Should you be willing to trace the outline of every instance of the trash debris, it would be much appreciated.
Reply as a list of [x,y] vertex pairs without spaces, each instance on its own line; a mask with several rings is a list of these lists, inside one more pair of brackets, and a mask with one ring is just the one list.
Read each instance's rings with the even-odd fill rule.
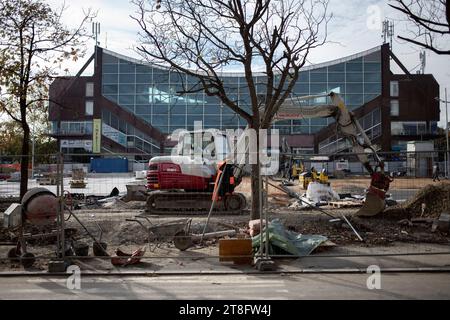
[[115,266],[119,266],[124,267],[130,265],[134,265],[139,264],[146,251],[146,247],[145,246],[135,251],[131,254],[126,253],[120,250],[121,249],[116,249],[115,253],[116,255],[111,258],[111,263]]
[[[328,240],[328,238],[320,235],[302,235],[286,229],[278,219],[268,223],[269,239],[269,254],[276,254],[283,255],[287,254],[299,257],[310,255],[315,249]],[[254,252],[258,252],[260,247],[260,234],[252,238],[252,244]],[[262,233],[263,237],[263,244],[266,242],[264,230]]]
[[309,200],[318,204],[322,202],[339,201],[340,199],[339,195],[333,190],[331,186],[317,182],[312,182],[308,184],[306,195],[306,196]]

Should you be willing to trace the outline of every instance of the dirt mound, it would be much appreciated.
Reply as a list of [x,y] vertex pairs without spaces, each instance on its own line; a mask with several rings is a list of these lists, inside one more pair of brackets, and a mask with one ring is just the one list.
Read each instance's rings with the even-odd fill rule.
[[406,218],[422,217],[427,218],[438,218],[442,213],[450,210],[450,183],[440,183],[442,184],[429,185],[420,190],[414,197],[402,205],[389,208],[385,210],[384,214],[391,217]]

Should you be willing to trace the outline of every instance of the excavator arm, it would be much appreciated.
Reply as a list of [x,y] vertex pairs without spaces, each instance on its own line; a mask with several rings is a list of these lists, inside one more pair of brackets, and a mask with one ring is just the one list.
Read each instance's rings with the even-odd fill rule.
[[[332,92],[330,94],[322,95],[310,96],[288,99],[284,102],[275,116],[273,122],[288,120],[297,120],[315,118],[326,118],[333,117],[336,121],[337,130],[339,134],[350,141],[353,152],[364,166],[371,176],[371,184],[366,195],[366,199],[364,207],[356,214],[362,216],[372,216],[381,212],[385,207],[385,199],[389,186],[392,181],[384,172],[384,164],[378,155],[370,140],[367,136],[354,115],[347,109],[343,100],[339,94]],[[228,193],[232,193],[234,189],[240,182],[244,173],[245,162],[232,164],[225,160],[219,166],[215,185],[213,198],[216,199],[224,196]],[[331,104],[307,106],[302,106],[302,101],[327,98],[330,98]],[[371,150],[377,162],[376,166],[372,167],[367,153],[366,148]],[[381,171],[376,171],[378,167]]]
[[[293,98],[286,100],[275,117],[274,121],[298,119],[317,118],[326,118],[331,117],[335,118],[338,133],[342,136],[350,141],[353,152],[364,166],[371,176],[371,184],[367,192],[365,202],[363,208],[356,214],[360,216],[372,216],[381,212],[385,207],[385,200],[386,194],[392,181],[384,172],[384,163],[378,155],[370,140],[356,118],[353,113],[348,110],[343,100],[339,94],[332,92],[330,94],[324,95]],[[307,106],[301,106],[301,102],[316,99],[324,98],[329,97],[332,103],[329,105]],[[367,153],[366,148],[371,150],[377,162],[376,166],[372,167]]]

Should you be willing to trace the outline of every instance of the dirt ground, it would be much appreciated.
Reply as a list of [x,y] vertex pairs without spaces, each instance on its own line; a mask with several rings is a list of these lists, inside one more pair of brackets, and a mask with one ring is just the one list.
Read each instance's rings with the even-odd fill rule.
[[[341,222],[331,223],[329,217],[317,210],[288,208],[295,200],[275,188],[269,187],[269,206],[267,213],[269,220],[280,219],[287,229],[303,234],[312,234],[325,236],[339,247],[354,246],[366,247],[393,246],[397,243],[416,244],[450,244],[450,235],[437,231],[431,233],[431,221],[411,224],[403,221],[411,216],[384,214],[378,217],[362,219],[353,215],[357,209],[339,209],[323,208],[329,213],[338,218],[343,215],[347,216],[364,241],[360,241],[348,225]],[[75,214],[95,237],[108,244],[107,251],[112,256],[117,248],[130,253],[139,248],[149,243],[149,232],[136,222],[127,220],[143,214],[145,207],[144,202],[132,202],[107,209],[102,208],[85,210],[75,210]],[[228,230],[232,227],[240,228],[244,233],[248,225],[249,215],[248,209],[239,216],[213,216],[207,232],[223,230]],[[160,224],[182,219],[192,219],[190,232],[201,234],[205,225],[206,217],[160,216],[147,216],[152,224]],[[156,240],[152,238],[146,256],[175,254],[181,254],[174,247],[171,236]],[[39,256],[55,256],[55,238],[48,241],[35,241],[29,243],[29,251]],[[80,226],[74,218],[67,215],[66,227],[75,230],[74,240],[90,244],[90,255],[92,256],[92,245],[93,241]],[[0,246],[0,271],[13,271],[22,269],[20,265],[5,259],[11,246]],[[217,255],[218,245],[218,240],[206,241],[206,246],[192,251],[193,259],[201,258],[213,253]],[[437,202],[429,195],[437,194],[434,189],[425,188],[423,192],[419,192],[417,199],[412,199],[404,206],[416,208],[418,203],[425,201],[432,203]],[[409,179],[398,179],[396,187],[401,188],[409,188],[413,185],[418,189],[422,186],[429,184],[428,180],[413,182]],[[342,184],[365,185],[369,182],[365,179],[353,179],[349,181],[331,180],[332,186]],[[9,242],[15,240],[13,235],[0,227],[0,242]],[[243,183],[239,186],[238,191],[250,196],[250,179],[244,179]],[[46,260],[41,260],[34,265],[35,270],[44,270],[48,267]],[[106,268],[111,268],[111,264],[103,261],[95,262]],[[27,228],[27,232],[36,233],[40,230],[33,228]],[[450,183],[444,182],[444,190],[450,190]],[[436,208],[429,204],[430,210],[442,210],[442,206]],[[177,264],[183,263],[174,258],[171,263]],[[299,192],[299,186],[293,186],[292,190]],[[142,221],[147,226],[148,222]],[[49,226],[46,231],[51,230]]]

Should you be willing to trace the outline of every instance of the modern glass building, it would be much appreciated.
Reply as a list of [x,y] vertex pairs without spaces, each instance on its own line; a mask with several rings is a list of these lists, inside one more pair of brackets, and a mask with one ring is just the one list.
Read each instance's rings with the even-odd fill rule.
[[[246,126],[245,120],[223,105],[218,98],[207,96],[204,92],[185,94],[179,93],[197,84],[197,79],[167,68],[149,64],[97,47],[96,52],[75,77],[58,79],[52,84],[50,92],[52,103],[50,107],[50,119],[53,125],[52,133],[58,140],[63,151],[72,153],[114,151],[153,154],[163,153],[167,144],[166,136],[181,127],[192,131],[195,121],[202,121],[205,128],[230,129],[242,128]],[[371,139],[383,150],[401,149],[407,140],[430,139],[436,132],[439,119],[439,105],[433,98],[439,94],[439,86],[431,75],[393,74],[390,69],[391,58],[404,68],[388,47],[384,45],[352,56],[304,68],[293,90],[293,97],[327,93],[333,91],[341,94],[349,108],[353,110]],[[294,152],[321,153],[334,153],[349,148],[336,134],[332,119],[307,119],[278,122],[274,125],[287,139]],[[250,112],[249,94],[244,75],[239,73],[221,73],[229,95],[241,107]],[[258,94],[265,94],[265,74],[255,74]],[[89,63],[96,63],[93,77],[80,77]],[[327,102],[325,98],[314,102],[319,104]]]

